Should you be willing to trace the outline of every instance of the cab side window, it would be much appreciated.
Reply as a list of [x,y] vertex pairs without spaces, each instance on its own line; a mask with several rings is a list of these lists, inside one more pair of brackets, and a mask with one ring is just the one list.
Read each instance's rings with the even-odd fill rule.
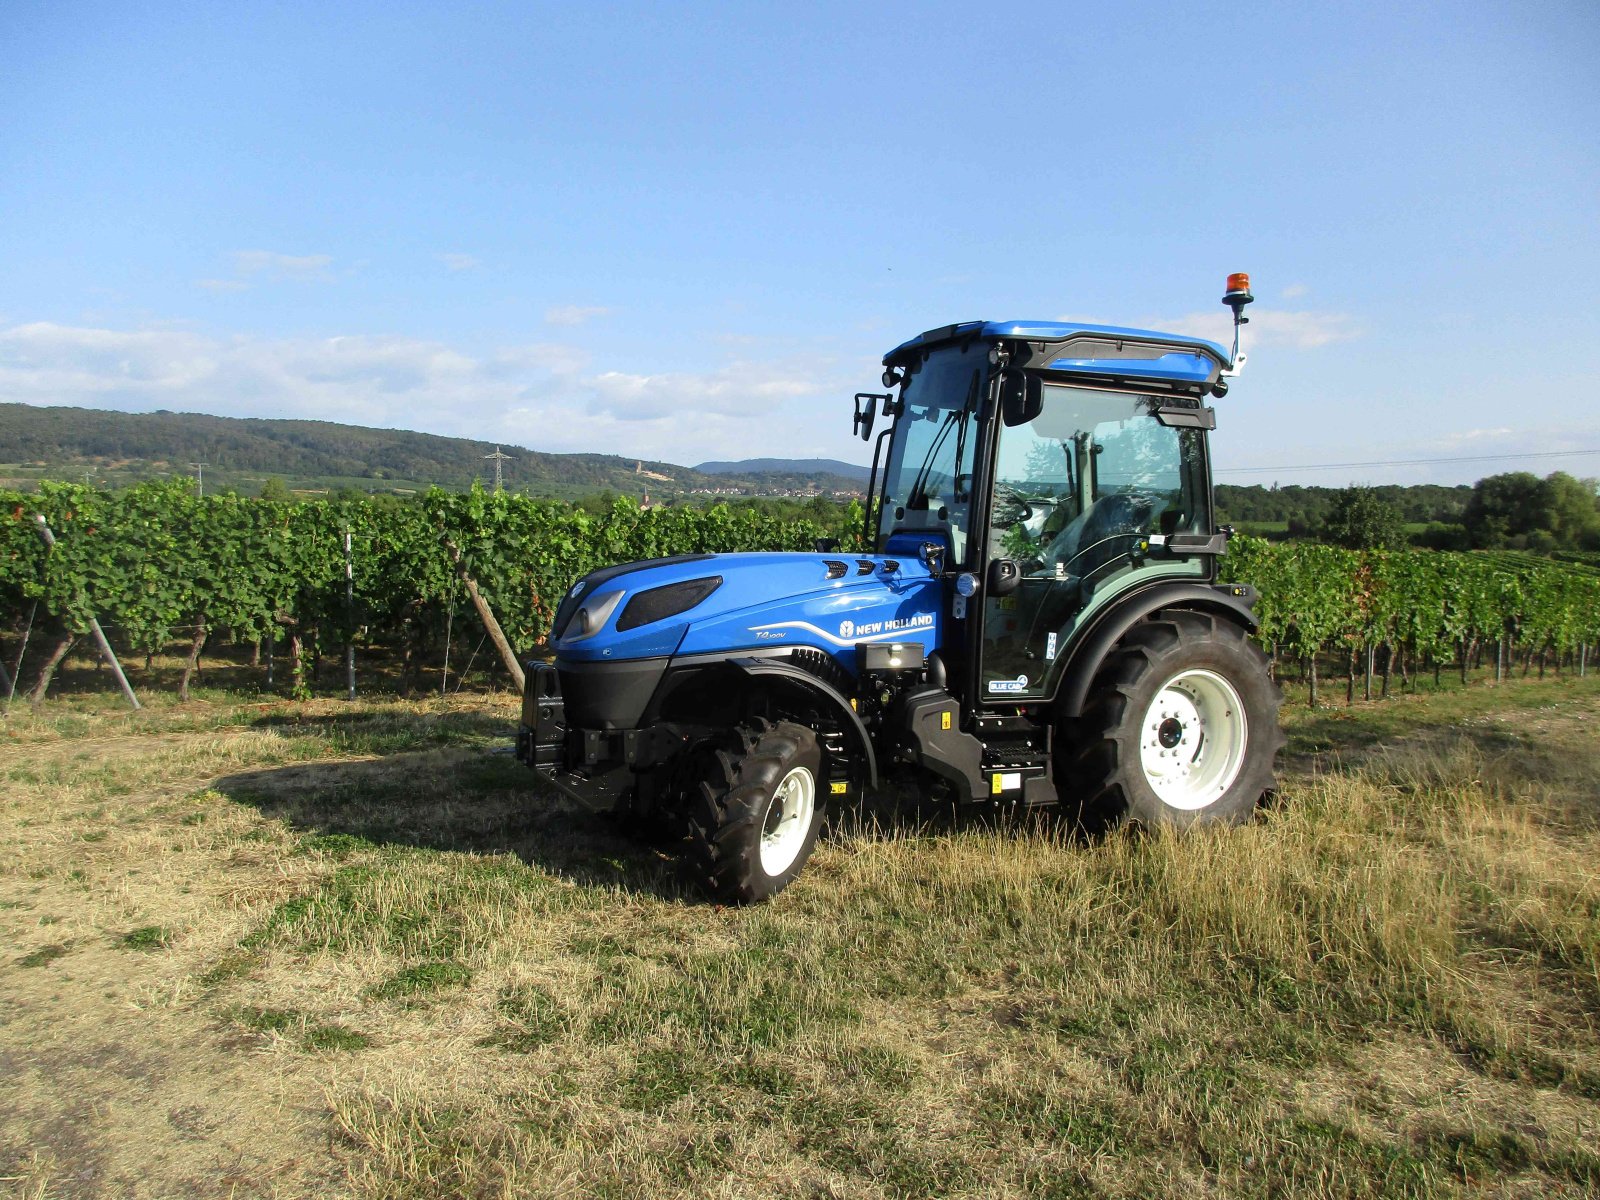
[[1151,573],[1204,575],[1204,562],[1163,555],[1148,543],[1151,535],[1203,531],[1209,527],[1202,430],[1164,426],[1156,418],[1158,397],[1046,384],[1040,414],[1025,425],[1000,429],[988,555],[1015,560],[1022,573],[1020,588],[1007,596],[985,598],[982,671],[987,692],[1009,696],[1037,694],[1046,687],[1056,652],[1090,608],[1138,578]]

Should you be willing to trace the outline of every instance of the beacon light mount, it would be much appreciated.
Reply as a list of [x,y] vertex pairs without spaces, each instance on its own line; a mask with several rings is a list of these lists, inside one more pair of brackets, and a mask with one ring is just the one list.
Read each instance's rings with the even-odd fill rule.
[[1232,310],[1234,321],[1234,330],[1231,365],[1220,372],[1223,377],[1235,377],[1242,371],[1247,359],[1240,347],[1241,327],[1250,320],[1242,314],[1244,307],[1254,301],[1250,288],[1250,278],[1248,273],[1238,272],[1227,276],[1222,303]]

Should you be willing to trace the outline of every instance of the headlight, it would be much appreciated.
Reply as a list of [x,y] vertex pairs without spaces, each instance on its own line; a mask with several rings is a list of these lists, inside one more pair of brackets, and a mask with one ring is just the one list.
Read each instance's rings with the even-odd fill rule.
[[592,596],[582,604],[567,623],[559,636],[562,641],[578,640],[591,636],[602,628],[622,598],[623,592],[615,591],[609,593]]

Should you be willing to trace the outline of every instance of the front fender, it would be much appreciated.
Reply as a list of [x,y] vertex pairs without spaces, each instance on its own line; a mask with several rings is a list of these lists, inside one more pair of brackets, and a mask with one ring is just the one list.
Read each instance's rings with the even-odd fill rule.
[[876,787],[879,781],[875,752],[869,735],[858,714],[843,694],[825,681],[790,663],[775,658],[747,658],[731,660],[732,664],[754,678],[782,679],[800,686],[826,705],[826,709],[839,718],[861,754],[865,765],[868,786]]
[[880,782],[876,754],[868,731],[848,699],[833,685],[782,657],[757,655],[724,658],[671,672],[652,706],[651,718],[665,716],[672,706],[674,693],[687,684],[691,693],[699,691],[692,680],[721,679],[723,692],[736,692],[738,683],[779,684],[799,691],[821,711],[838,720],[852,749],[860,755],[867,786],[875,786]]

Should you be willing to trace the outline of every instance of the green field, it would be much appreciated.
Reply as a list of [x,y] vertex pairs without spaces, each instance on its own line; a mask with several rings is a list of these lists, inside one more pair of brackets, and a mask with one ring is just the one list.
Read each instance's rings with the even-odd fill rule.
[[795,885],[769,906],[735,911],[698,903],[666,859],[537,789],[504,749],[516,703],[505,694],[427,703],[252,702],[217,691],[127,714],[105,695],[76,693],[0,725],[0,1063],[0,1186],[15,1196],[693,1197],[1352,1196],[1592,1195],[1600,1183],[1600,914],[1594,865],[1600,858],[1600,680],[1565,677],[1294,712],[1283,791],[1251,828],[1185,839],[1116,837],[1086,845],[1047,825],[946,824],[887,794],[839,823]]

